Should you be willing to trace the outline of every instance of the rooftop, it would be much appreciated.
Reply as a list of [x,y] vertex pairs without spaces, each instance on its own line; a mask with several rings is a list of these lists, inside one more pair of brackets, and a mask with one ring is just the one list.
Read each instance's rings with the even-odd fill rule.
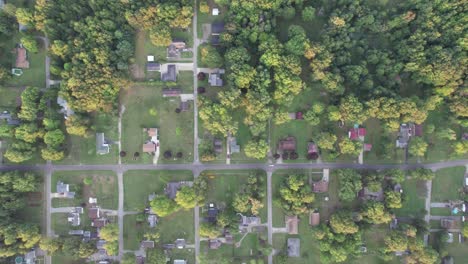
[[320,213],[317,211],[313,211],[315,212],[310,212],[309,215],[309,225],[314,226],[316,226],[320,224]]
[[180,88],[165,88],[162,90],[163,96],[164,97],[175,97],[180,96],[181,92],[182,92]]
[[27,52],[25,48],[21,46],[17,48],[16,49],[16,62],[15,64],[16,68],[21,68],[25,69],[29,68],[30,65],[27,56]]
[[147,240],[149,241],[142,241],[140,245],[142,249],[143,248],[154,248],[155,243],[153,242],[155,241],[151,241]]
[[221,78],[221,74],[219,73],[210,73],[208,81],[211,86],[223,86],[223,80]]
[[287,246],[288,256],[291,257],[300,257],[300,239],[298,238],[288,238],[287,242]]
[[365,137],[366,133],[366,129],[364,128],[353,128],[349,130],[348,135],[351,140],[355,140],[362,139]]
[[285,218],[285,222],[288,232],[288,234],[293,235],[299,234],[298,233],[298,228],[299,220],[297,216],[286,216]]
[[100,155],[108,154],[110,152],[110,148],[108,143],[106,141],[104,135],[104,133],[96,133],[96,153]]
[[176,66],[173,64],[167,66],[167,72],[164,73],[163,72],[161,77],[162,81],[169,81],[176,82],[177,74],[176,70]]
[[211,33],[214,35],[218,35],[224,31],[224,22],[213,22],[211,26]]
[[160,64],[158,63],[152,62],[148,62],[146,65],[146,70],[149,71],[159,71],[160,69]]
[[279,141],[278,148],[279,150],[284,151],[295,151],[296,149],[296,141],[295,137],[289,136],[284,139]]

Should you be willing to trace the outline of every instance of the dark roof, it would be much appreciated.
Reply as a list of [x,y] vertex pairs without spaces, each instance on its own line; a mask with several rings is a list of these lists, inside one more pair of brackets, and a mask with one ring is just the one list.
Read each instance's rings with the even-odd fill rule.
[[214,45],[219,45],[220,43],[220,35],[212,35],[211,38],[211,44]]
[[414,134],[416,136],[422,136],[423,134],[423,126],[420,124],[415,124],[414,131],[415,129]]
[[313,185],[313,192],[317,193],[321,193],[329,191],[328,190],[328,185],[329,185],[328,181],[325,181],[321,180],[317,182],[314,182]]
[[224,30],[224,22],[214,22],[213,24],[212,22],[211,29],[211,33],[214,34],[219,34],[223,32]]
[[88,209],[88,214],[89,218],[94,219],[99,218],[100,216],[100,209],[97,207],[93,207]]
[[181,102],[179,106],[180,110],[183,112],[189,111],[190,107],[190,105],[188,101],[183,101],[185,102]]
[[294,137],[290,136],[282,140],[280,140],[278,148],[281,150],[286,151],[295,151],[296,149],[296,140]]
[[164,97],[175,96],[179,96],[181,93],[181,89],[179,88],[164,88],[162,91]]
[[160,64],[158,63],[152,62],[148,62],[146,65],[147,72],[148,71],[159,71],[160,69]]
[[176,66],[172,64],[167,66],[167,72],[163,73],[162,76],[162,81],[169,81],[176,82],[177,73],[176,72]]
[[94,219],[92,223],[92,226],[94,227],[101,228],[99,227],[104,227],[107,223],[107,219]]
[[209,240],[209,248],[212,249],[217,249],[222,245],[221,241],[220,241],[216,239],[212,240]]
[[155,241],[142,241],[141,244],[141,248],[154,248],[155,243],[153,242]]

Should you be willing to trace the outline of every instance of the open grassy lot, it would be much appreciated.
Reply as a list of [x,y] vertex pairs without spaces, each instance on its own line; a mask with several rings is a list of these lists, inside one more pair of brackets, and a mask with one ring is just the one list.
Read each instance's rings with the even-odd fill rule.
[[23,89],[15,87],[0,87],[0,95],[1,93],[0,100],[0,111],[4,111],[6,110],[11,112],[16,111],[16,108],[19,104],[20,100],[20,96]]
[[[337,177],[333,173],[331,170],[330,175],[329,189],[327,193],[317,194],[315,196],[315,200],[313,207],[319,209],[321,221],[326,221],[332,213],[342,206],[341,205],[338,199],[338,181]],[[272,179],[273,193],[273,199],[279,197],[279,190],[284,181],[285,177],[292,174],[303,175],[310,178],[313,181],[317,181],[321,179],[323,175],[322,170],[311,169],[309,170],[284,170],[278,171],[273,175]],[[280,207],[273,203],[273,227],[284,227],[285,225],[284,219],[285,213]],[[325,201],[325,197],[328,197],[329,201]]]
[[399,209],[394,209],[397,216],[415,217],[416,218],[422,217],[425,213],[425,197],[427,192],[425,182],[411,179],[406,181],[402,183],[403,195],[403,207]]
[[[153,85],[147,84],[137,84],[121,94],[121,104],[126,107],[122,120],[122,150],[126,152],[127,156],[121,160],[125,163],[152,163],[153,156],[142,152],[142,145],[149,137],[143,132],[143,128],[149,128],[154,127],[158,128],[160,143],[160,154],[159,161],[162,163],[175,163],[192,162],[193,158],[193,102],[191,102],[190,111],[178,113],[180,114],[175,113],[175,109],[179,107],[180,102],[180,98],[164,98],[161,96],[162,92],[162,86],[159,82]],[[178,151],[183,153],[183,157],[177,160],[170,159],[168,160],[163,157],[163,152],[170,150],[174,157]],[[138,159],[134,160],[133,155],[136,151],[140,153]]]
[[[110,171],[60,171],[53,174],[51,183],[52,192],[56,192],[56,184],[59,180],[67,184],[70,184],[70,191],[75,191],[76,193],[75,199],[55,198],[52,199],[52,207],[58,207],[77,206],[83,203],[87,203],[89,197],[96,197],[99,205],[105,209],[117,209],[118,203],[118,192],[117,179],[115,173]],[[92,177],[93,181],[92,185],[84,185],[83,180],[87,177]]]
[[395,141],[397,137],[397,133],[390,133],[385,132],[379,120],[373,118],[369,118],[364,124],[364,128],[366,126],[367,134],[365,138],[365,143],[369,143],[372,144],[372,150],[364,153],[364,163],[378,163],[380,164],[385,163],[403,163],[405,160],[405,153],[404,149],[396,148]]
[[190,181],[194,179],[191,171],[129,171],[124,174],[124,190],[125,196],[124,206],[125,210],[138,210],[142,209],[147,205],[148,195],[154,192],[157,193],[162,193],[168,182],[175,181]]
[[430,214],[436,216],[448,216],[452,215],[451,213],[451,209],[449,208],[431,208],[430,210]]
[[83,260],[74,260],[67,256],[61,255],[54,255],[56,256],[52,256],[52,264],[81,264]]
[[[64,164],[116,164],[118,160],[118,143],[110,144],[110,153],[103,155],[96,154],[96,139],[95,132],[87,138],[75,136],[68,136],[65,147],[66,153],[64,160],[53,163]],[[118,118],[117,114],[107,113],[96,113],[92,118],[92,123],[95,131],[104,133],[106,139],[112,142],[118,142]]]
[[23,221],[36,224],[43,230],[45,230],[45,221],[44,200],[45,202],[44,195],[44,185],[42,181],[42,176],[40,182],[37,186],[35,192],[27,193],[24,198],[25,207],[18,211],[16,215],[19,221]]
[[85,209],[83,214],[80,214],[80,226],[74,227],[69,224],[67,220],[68,214],[66,213],[55,213],[51,214],[51,225],[52,229],[56,235],[64,236],[67,235],[70,230],[85,230],[92,231],[91,224],[91,222],[87,214],[87,210]]
[[460,193],[463,192],[464,182],[465,167],[460,166],[456,167],[441,169],[436,172],[436,176],[432,182],[432,187],[431,200],[434,202],[442,202],[450,200],[457,200],[461,198]]
[[177,86],[181,88],[184,93],[193,93],[193,71],[180,71],[178,72],[177,81]]
[[[260,175],[265,176],[264,171],[250,170],[242,170],[230,171],[227,170],[223,171],[204,171],[201,175],[207,176],[208,182],[208,191],[206,201],[215,203],[219,206],[226,206],[232,203],[235,194],[239,192],[243,185],[247,183],[247,179],[250,174],[256,174]],[[263,187],[265,191],[265,196],[263,200],[264,207],[259,211],[259,215],[261,218],[262,222],[266,222],[267,218],[266,197],[266,177],[264,177],[264,183]]]
[[[124,240],[124,250],[138,250],[140,247],[140,243],[143,239],[143,236],[146,230],[149,229],[147,222],[137,222],[137,215],[125,215],[124,218],[124,232],[123,236]],[[146,221],[146,215],[145,218]]]
[[454,263],[465,263],[468,258],[468,243],[465,239],[465,242],[461,243],[454,242],[454,243],[448,245],[447,250],[448,248],[448,254],[454,258]]
[[193,244],[194,242],[195,229],[194,228],[194,214],[193,210],[180,210],[180,211],[160,219],[158,226],[161,234],[160,241],[163,243],[174,243],[175,239],[182,238],[186,240],[188,244]]

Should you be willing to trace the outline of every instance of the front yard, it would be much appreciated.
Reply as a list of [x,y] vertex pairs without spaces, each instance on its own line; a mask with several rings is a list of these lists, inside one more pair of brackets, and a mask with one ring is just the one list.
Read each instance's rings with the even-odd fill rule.
[[450,200],[457,200],[462,198],[461,194],[463,193],[464,181],[465,167],[460,166],[456,167],[441,169],[436,172],[436,176],[432,182],[432,187],[431,202],[447,202]]
[[403,207],[399,209],[395,209],[396,216],[409,217],[413,217],[418,218],[422,217],[426,213],[425,206],[425,200],[427,193],[425,182],[412,179],[406,181],[402,183],[403,195]]
[[[55,208],[60,207],[79,206],[83,203],[87,205],[89,197],[97,198],[97,202],[100,207],[106,209],[116,210],[118,206],[118,193],[117,178],[114,172],[108,171],[61,171],[53,173],[51,183],[52,184],[51,188],[52,192],[56,192],[56,185],[57,181],[61,181],[66,184],[70,184],[70,191],[76,192],[75,199],[57,198],[52,198],[52,206]],[[86,186],[83,182],[86,177],[92,178],[92,184]]]

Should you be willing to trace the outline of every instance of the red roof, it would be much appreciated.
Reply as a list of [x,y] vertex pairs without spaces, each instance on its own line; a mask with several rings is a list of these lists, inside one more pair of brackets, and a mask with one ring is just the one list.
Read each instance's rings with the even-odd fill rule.
[[303,119],[303,115],[302,112],[297,112],[296,115],[296,119],[301,120]]
[[316,153],[318,152],[316,144],[315,144],[311,142],[309,142],[308,145],[308,154]]
[[360,137],[364,137],[366,134],[366,129],[364,128],[353,128],[349,130],[349,138],[352,140],[356,140],[360,138]]
[[372,144],[364,144],[364,151],[371,151],[372,147]]
[[423,134],[423,128],[421,124],[416,124],[415,127],[414,135],[417,136],[422,136]]
[[313,185],[312,191],[316,193],[323,193],[328,191],[328,181],[326,181],[320,180],[322,181],[314,182]]

